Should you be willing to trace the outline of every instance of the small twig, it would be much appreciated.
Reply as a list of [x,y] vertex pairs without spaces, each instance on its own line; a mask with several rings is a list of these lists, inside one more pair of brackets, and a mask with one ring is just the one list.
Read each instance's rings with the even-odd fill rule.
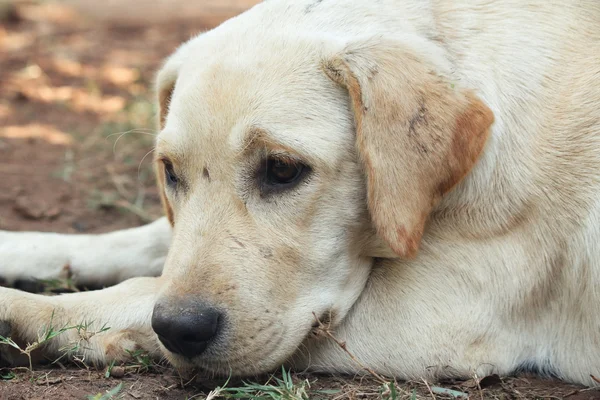
[[425,384],[430,394],[431,395],[433,400],[436,400],[436,397],[427,381],[423,378],[422,379],[423,383]]
[[188,379],[186,383],[183,384],[183,387],[186,387],[187,386],[194,381],[195,381],[198,376],[198,373],[195,373],[192,377]]
[[600,379],[591,374],[590,373],[590,377],[593,378],[591,379],[598,383],[600,383]]
[[583,393],[589,391],[596,390],[599,388],[595,387],[587,387],[589,388],[577,389],[572,391],[566,394],[564,397],[565,398],[581,393]]
[[377,379],[380,383],[384,384],[388,384],[390,382],[370,368],[365,365],[359,360],[349,351],[347,347],[346,342],[340,340],[333,335],[328,326],[322,323],[315,313],[313,311],[313,315],[318,325],[317,329],[337,344],[351,359],[354,362],[360,367],[368,372]]

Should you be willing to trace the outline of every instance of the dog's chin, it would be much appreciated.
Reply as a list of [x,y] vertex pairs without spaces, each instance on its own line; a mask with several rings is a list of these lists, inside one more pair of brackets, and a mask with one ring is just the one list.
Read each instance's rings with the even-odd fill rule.
[[209,354],[191,359],[171,352],[161,345],[162,351],[167,361],[176,368],[179,372],[185,372],[193,370],[199,370],[208,374],[219,377],[228,377],[233,376],[237,377],[254,376],[272,372],[278,368],[293,356],[306,338],[312,335],[311,330],[307,330],[306,335],[298,340],[296,345],[275,340],[271,342],[271,346],[262,346],[246,352],[245,356],[228,357],[226,351],[220,352],[213,348]]
[[170,352],[164,349],[162,351],[164,355],[164,359],[170,363],[177,371],[181,373],[185,373],[190,372],[198,368],[192,361],[186,358]]
[[214,377],[240,377],[255,376],[274,371],[282,362],[270,362],[264,359],[254,363],[253,360],[233,362],[224,359],[221,361],[210,360],[212,361],[206,361],[199,358],[191,360],[181,356],[166,351],[165,357],[169,363],[183,375],[189,374],[193,371],[200,371]]

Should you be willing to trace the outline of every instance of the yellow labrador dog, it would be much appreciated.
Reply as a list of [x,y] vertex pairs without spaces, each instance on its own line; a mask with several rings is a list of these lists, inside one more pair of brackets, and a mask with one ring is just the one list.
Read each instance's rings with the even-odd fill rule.
[[269,0],[182,45],[167,61],[158,75],[161,132],[156,143],[156,164],[167,217],[146,226],[102,235],[72,235],[0,232],[0,274],[9,282],[30,277],[53,278],[69,267],[79,284],[119,284],[104,290],[47,297],[5,288],[0,290],[0,318],[4,332],[31,342],[50,322],[57,327],[85,322],[92,331],[108,325],[110,330],[81,338],[75,329],[58,336],[46,350],[51,356],[72,342],[86,342],[76,350],[89,362],[103,363],[128,356],[124,350],[138,347],[168,358],[175,366],[198,366],[212,372],[243,375],[271,370],[282,363],[327,372],[355,373],[358,368],[334,342],[314,337],[315,315],[330,326],[362,362],[377,372],[399,378],[465,377],[530,369],[593,386],[592,374],[600,374],[600,5],[597,1],[489,0]]

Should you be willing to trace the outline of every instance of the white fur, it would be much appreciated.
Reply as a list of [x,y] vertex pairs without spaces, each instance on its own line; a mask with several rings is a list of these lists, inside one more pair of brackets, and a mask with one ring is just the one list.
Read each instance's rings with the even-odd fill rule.
[[79,284],[96,286],[111,285],[133,277],[142,276],[159,276],[162,270],[170,242],[171,228],[165,217],[142,227],[95,235],[66,235],[53,233],[0,231],[0,253],[2,257],[0,264],[1,277],[11,286],[18,280],[49,280],[69,277]]
[[[593,0],[570,3],[546,1],[301,0],[293,1],[270,0],[185,44],[167,63],[158,79],[159,91],[175,85],[164,128],[158,140],[159,149],[181,155],[192,184],[188,196],[166,192],[176,217],[173,241],[162,278],[121,287],[118,295],[135,301],[146,285],[153,303],[155,291],[164,296],[190,291],[230,306],[232,318],[244,335],[258,327],[247,315],[259,315],[271,337],[259,337],[253,342],[233,335],[231,352],[194,361],[199,365],[222,373],[226,364],[243,374],[271,368],[298,350],[288,361],[293,365],[325,371],[354,373],[359,369],[334,342],[307,337],[313,313],[335,311],[334,331],[363,363],[381,373],[401,378],[465,377],[492,373],[509,374],[527,364],[572,382],[595,385],[589,374],[600,375],[600,222],[600,6]],[[347,93],[327,80],[318,64],[361,40],[400,42],[459,87],[470,89],[495,113],[491,136],[475,168],[431,213],[418,256],[413,260],[395,259],[373,234],[365,218],[364,184],[354,147]],[[55,278],[66,263],[82,281],[109,283],[136,275],[157,275],[171,236],[164,220],[145,227],[106,235],[81,237],[31,233],[0,233],[0,274],[10,281],[28,276]],[[250,125],[263,127],[274,140],[310,158],[320,169],[322,187],[308,186],[295,197],[267,203],[251,193],[245,203],[255,226],[236,209],[241,170],[254,160],[234,161]],[[20,316],[51,303],[63,307],[76,298],[80,311],[65,311],[62,318],[70,320],[93,315],[110,323],[112,303],[99,294],[82,293],[49,299],[19,293],[5,288],[0,293],[0,316],[21,330]],[[261,248],[303,245],[302,263],[277,274],[271,265],[262,267]],[[307,204],[320,195],[315,218],[304,232],[298,227]],[[238,300],[215,293],[224,278],[236,286]],[[139,325],[144,322],[126,300],[121,312]],[[211,169],[212,183],[200,179],[204,165]],[[272,306],[274,317],[262,316],[263,308]],[[100,352],[87,355],[102,361],[107,357]],[[125,330],[127,320],[114,325]],[[186,362],[167,354],[177,364]],[[240,364],[229,362],[238,355]]]

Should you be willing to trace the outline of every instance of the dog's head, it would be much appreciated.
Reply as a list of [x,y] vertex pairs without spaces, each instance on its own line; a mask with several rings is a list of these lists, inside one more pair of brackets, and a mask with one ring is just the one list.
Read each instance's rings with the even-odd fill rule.
[[310,36],[289,36],[216,29],[184,45],[167,62],[158,76],[161,132],[157,141],[157,173],[167,214],[175,231],[163,275],[165,285],[155,308],[153,324],[170,360],[178,365],[193,364],[221,373],[247,374],[271,369],[293,354],[315,325],[315,315],[338,325],[361,294],[376,257],[415,257],[430,211],[473,167],[486,141],[493,114],[474,94],[451,83],[438,72],[435,58],[399,39],[357,38],[340,43]]

